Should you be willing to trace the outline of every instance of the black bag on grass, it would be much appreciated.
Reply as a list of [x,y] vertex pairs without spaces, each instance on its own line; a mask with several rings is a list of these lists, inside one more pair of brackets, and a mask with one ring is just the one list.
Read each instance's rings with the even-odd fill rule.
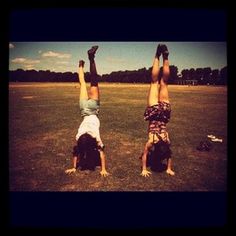
[[212,144],[208,141],[201,141],[197,147],[196,148],[197,150],[202,151],[210,151],[212,148]]

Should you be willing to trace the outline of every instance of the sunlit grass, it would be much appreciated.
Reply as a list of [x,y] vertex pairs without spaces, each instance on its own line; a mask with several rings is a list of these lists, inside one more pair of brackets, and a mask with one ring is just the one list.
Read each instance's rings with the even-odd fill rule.
[[[43,191],[217,191],[226,190],[227,144],[227,87],[195,86],[169,86],[170,96],[172,107],[172,116],[168,126],[172,144],[173,158],[173,166],[176,172],[176,177],[168,177],[165,172],[155,173],[148,179],[140,177],[140,162],[138,158],[142,151],[147,135],[147,123],[143,119],[149,85],[137,84],[101,84],[101,110],[99,116],[101,123],[101,137],[106,146],[107,170],[111,174],[108,178],[104,179],[99,176],[99,169],[93,172],[78,172],[72,176],[65,175],[64,170],[71,166],[71,154],[72,148],[75,143],[75,135],[82,119],[79,112],[79,85],[74,83],[17,83],[9,85],[9,146],[10,190]],[[196,147],[201,140],[206,140],[209,133],[223,138],[223,143],[213,143],[213,149],[209,152],[197,152]]]

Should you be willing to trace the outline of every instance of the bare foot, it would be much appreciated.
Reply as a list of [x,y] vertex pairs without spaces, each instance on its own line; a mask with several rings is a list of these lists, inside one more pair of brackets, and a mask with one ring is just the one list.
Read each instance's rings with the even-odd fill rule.
[[175,174],[175,172],[170,169],[167,169],[166,172],[168,175],[174,176]]

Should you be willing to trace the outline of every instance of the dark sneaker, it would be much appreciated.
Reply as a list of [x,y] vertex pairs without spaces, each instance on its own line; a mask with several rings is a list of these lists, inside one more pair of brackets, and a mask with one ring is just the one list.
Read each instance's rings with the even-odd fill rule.
[[162,44],[158,44],[156,52],[156,57],[159,58],[162,52]]
[[92,48],[88,50],[88,54],[89,58],[91,57],[95,57],[94,56],[98,48],[98,46],[92,46]]
[[82,60],[80,60],[79,63],[79,67],[84,67],[85,62]]
[[161,49],[163,57],[164,58],[168,58],[169,52],[167,46],[164,44],[161,45]]

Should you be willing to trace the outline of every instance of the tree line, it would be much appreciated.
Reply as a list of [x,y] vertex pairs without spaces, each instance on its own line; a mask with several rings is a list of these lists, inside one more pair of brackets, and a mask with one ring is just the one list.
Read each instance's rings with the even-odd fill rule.
[[[205,85],[205,84],[218,85],[227,85],[227,65],[221,69],[216,69],[212,70],[210,67],[193,69],[195,68],[187,69],[183,69],[179,75],[178,69],[175,65],[170,65],[170,73],[169,84],[184,84],[189,81],[196,81],[196,84]],[[70,72],[54,72],[49,70],[43,71],[17,69],[18,70],[9,71],[9,82],[78,82],[78,74]],[[116,71],[109,74],[98,75],[99,82],[108,82],[131,83],[150,83],[150,80],[152,67],[147,69],[143,68],[136,70]],[[85,81],[90,83],[90,73],[85,71]],[[162,66],[161,71],[162,73]]]

